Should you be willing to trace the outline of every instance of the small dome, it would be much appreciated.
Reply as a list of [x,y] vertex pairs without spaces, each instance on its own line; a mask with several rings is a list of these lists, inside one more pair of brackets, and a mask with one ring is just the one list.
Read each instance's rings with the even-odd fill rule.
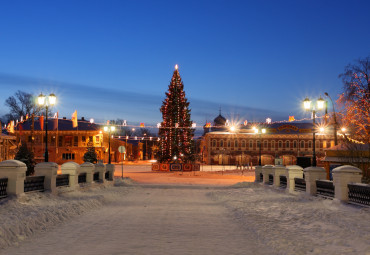
[[226,122],[226,118],[224,118],[220,113],[214,120],[214,126],[224,126]]

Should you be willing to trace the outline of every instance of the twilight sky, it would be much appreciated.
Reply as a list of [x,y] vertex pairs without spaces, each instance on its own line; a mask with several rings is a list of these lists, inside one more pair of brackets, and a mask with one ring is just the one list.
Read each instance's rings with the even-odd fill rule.
[[70,118],[73,111],[78,110],[78,117],[93,118],[102,122],[109,119],[126,119],[129,124],[135,122],[156,123],[161,121],[160,107],[174,70],[174,65],[178,64],[192,113],[192,119],[200,125],[216,117],[221,106],[224,117],[261,121],[269,117],[274,121],[287,120],[289,115],[294,115],[298,118],[307,117],[302,110],[302,100],[306,97],[317,98],[327,92],[335,99],[342,89],[342,84],[338,76],[347,64],[370,54],[370,1],[341,0],[243,1],[135,1],[131,0],[85,1],[69,0],[34,1],[1,1],[0,10],[0,117],[9,111],[4,104],[6,98],[14,94],[18,90],[34,93],[55,93],[58,97],[59,116]]

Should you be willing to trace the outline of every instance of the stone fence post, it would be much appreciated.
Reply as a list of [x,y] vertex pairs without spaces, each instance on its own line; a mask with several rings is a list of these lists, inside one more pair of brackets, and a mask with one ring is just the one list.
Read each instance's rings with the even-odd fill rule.
[[266,165],[262,167],[263,179],[263,183],[266,184],[269,182],[269,174],[272,174],[273,172],[273,165]]
[[303,178],[303,168],[297,165],[291,165],[286,167],[287,175],[287,190],[290,192],[294,192],[295,188],[295,182],[294,178]]
[[326,172],[324,168],[320,167],[308,167],[303,170],[305,175],[306,187],[306,193],[310,194],[311,195],[315,195],[317,191],[316,182],[316,180],[326,180]]
[[113,181],[114,178],[115,166],[114,164],[107,164],[106,167],[106,171],[110,172],[109,173],[109,181]]
[[332,171],[333,177],[333,181],[335,189],[335,198],[342,201],[348,201],[348,191],[349,193],[348,184],[351,183],[361,183],[362,173],[362,172],[359,168],[352,166],[348,165],[344,165],[336,168]]
[[89,162],[86,162],[80,165],[80,173],[86,173],[86,183],[91,184],[93,181],[93,175],[95,170],[95,166],[94,164]]
[[41,162],[43,163],[38,163],[35,167],[35,175],[38,176],[45,176],[44,181],[44,189],[47,190],[51,191],[51,193],[56,193],[57,189],[56,188],[56,180],[58,168],[58,164],[57,164],[53,162]]
[[16,160],[6,160],[1,162],[0,163],[0,178],[8,178],[8,182],[6,190],[8,195],[20,195],[24,193],[24,183],[26,176],[27,167],[26,164],[20,161]]
[[260,182],[262,181],[260,177],[260,175],[262,172],[262,166],[255,166],[255,182]]
[[78,176],[80,171],[80,167],[79,164],[76,163],[71,161],[72,162],[67,162],[63,164],[62,163],[61,170],[62,174],[69,174],[69,186],[73,189],[75,189],[78,184]]
[[286,176],[287,174],[287,170],[285,166],[281,165],[277,165],[273,167],[274,182],[274,186],[277,187],[281,186],[280,185],[280,177],[281,175]]
[[95,165],[95,170],[99,172],[99,181],[104,183],[105,181],[105,177],[106,167],[103,163],[99,163]]

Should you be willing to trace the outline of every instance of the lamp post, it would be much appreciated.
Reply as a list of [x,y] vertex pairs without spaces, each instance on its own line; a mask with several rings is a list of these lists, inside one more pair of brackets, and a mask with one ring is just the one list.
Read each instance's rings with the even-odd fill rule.
[[[315,124],[316,126],[315,120],[316,110],[315,105],[311,105],[311,100],[308,98],[307,98],[302,102],[304,103],[304,107],[306,111],[312,111],[313,121],[313,155],[312,166],[315,167],[316,167],[316,159],[315,146],[316,148],[315,139]],[[319,110],[322,110],[324,107],[325,101],[320,97],[316,102],[318,111]]]
[[329,98],[331,102],[333,107],[333,111],[334,123],[333,125],[334,129],[334,142],[335,146],[338,145],[337,138],[337,123],[336,116],[335,107],[333,102],[332,99],[327,92],[323,93]]
[[111,148],[110,144],[111,132],[114,132],[115,130],[115,126],[104,126],[104,130],[106,133],[107,131],[109,136],[108,143],[108,154],[109,152],[108,160],[108,164],[111,164],[111,154],[110,150]]
[[265,128],[261,129],[256,128],[254,129],[256,134],[259,134],[260,141],[259,142],[259,166],[263,165],[261,163],[261,161],[262,148],[261,145],[262,141],[261,140],[261,134],[265,134],[266,133],[266,129]]
[[49,105],[51,106],[55,105],[56,101],[56,97],[53,93],[51,94],[46,98],[46,96],[41,93],[38,97],[38,105],[42,107],[45,107],[46,111],[45,131],[45,154],[44,161],[47,162],[49,161],[48,154],[48,109]]

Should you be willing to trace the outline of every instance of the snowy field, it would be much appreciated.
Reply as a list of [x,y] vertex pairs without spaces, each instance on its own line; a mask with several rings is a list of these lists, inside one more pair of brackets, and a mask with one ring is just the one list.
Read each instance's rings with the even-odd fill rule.
[[191,186],[187,185],[132,185],[130,180],[116,179],[116,186],[97,186],[73,192],[66,192],[56,196],[46,193],[31,193],[16,199],[0,200],[0,254],[295,254],[370,254],[370,209],[351,206],[298,193],[293,195],[255,183],[242,183],[229,187]]

